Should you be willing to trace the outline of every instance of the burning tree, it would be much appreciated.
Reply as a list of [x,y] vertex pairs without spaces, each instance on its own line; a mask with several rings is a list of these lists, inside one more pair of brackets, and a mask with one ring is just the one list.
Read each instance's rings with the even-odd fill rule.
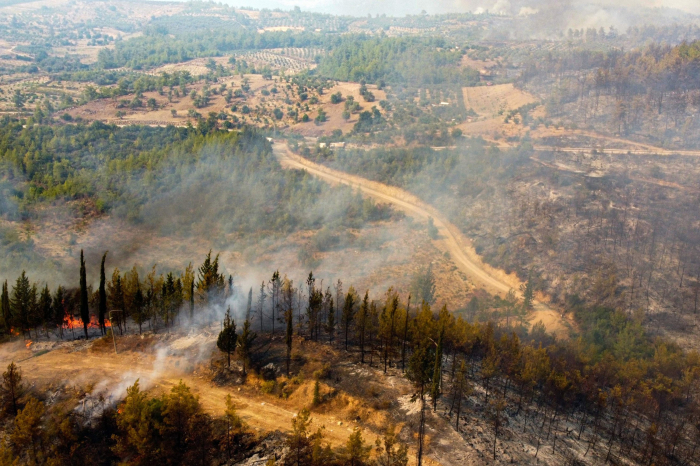
[[83,250],[81,250],[80,263],[80,316],[82,321],[86,339],[88,339],[89,310],[88,301],[88,295],[86,275],[86,268],[84,258]]
[[105,317],[107,310],[107,297],[105,289],[106,276],[105,275],[105,263],[107,255],[107,252],[105,252],[102,258],[101,263],[100,274],[99,293],[98,316],[100,329],[102,334],[105,334]]

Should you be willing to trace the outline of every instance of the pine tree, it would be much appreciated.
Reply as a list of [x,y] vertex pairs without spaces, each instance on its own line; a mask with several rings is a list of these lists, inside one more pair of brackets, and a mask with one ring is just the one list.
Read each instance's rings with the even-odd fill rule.
[[29,331],[30,320],[36,298],[33,294],[35,290],[30,284],[29,280],[24,271],[21,274],[17,279],[16,283],[13,288],[12,295],[10,302],[11,313],[13,318],[13,325],[19,326],[23,334]]
[[527,310],[531,310],[533,306],[534,294],[534,286],[532,280],[531,271],[528,275],[528,279],[525,285],[520,287],[523,294],[523,307]]
[[352,434],[350,435],[346,444],[345,453],[343,460],[345,465],[350,466],[363,466],[368,464],[369,454],[371,447],[365,446],[361,431],[359,428],[355,428]]
[[411,296],[409,293],[407,304],[406,312],[404,322],[404,328],[402,346],[401,357],[402,371],[405,371],[405,364],[406,348],[408,337],[408,331],[410,319],[410,314]]
[[361,304],[360,309],[357,315],[357,337],[359,338],[360,346],[361,359],[361,363],[364,364],[365,350],[365,336],[367,324],[369,317],[369,301],[368,290],[366,293]]
[[133,318],[135,322],[139,327],[139,334],[143,333],[142,332],[142,325],[145,321],[147,317],[145,310],[145,299],[139,282],[137,286],[136,292],[134,296],[133,308],[134,310],[133,314]]
[[25,394],[25,388],[22,382],[22,378],[21,369],[13,362],[8,365],[7,369],[2,375],[2,380],[0,384],[0,395],[2,396],[3,410],[14,416],[18,413],[20,398]]
[[318,406],[321,402],[320,387],[320,383],[317,379],[314,384],[312,403],[313,406]]
[[243,431],[244,425],[240,417],[237,413],[230,394],[226,396],[226,409],[224,415],[227,429],[226,440],[227,459],[230,460],[232,455],[232,446],[233,446],[235,437]]
[[349,335],[349,331],[354,321],[356,312],[355,307],[355,292],[353,287],[351,286],[345,298],[345,301],[343,307],[341,321],[343,328],[345,336],[345,346],[346,352],[348,349]]
[[59,286],[57,289],[53,299],[53,306],[52,304],[53,315],[52,320],[53,324],[59,328],[59,334],[62,340],[63,336],[63,327],[66,315],[65,302],[64,290],[62,286]]
[[271,293],[270,293],[272,304],[271,313],[271,321],[272,329],[271,331],[273,335],[276,329],[274,328],[275,322],[275,315],[279,306],[280,295],[281,287],[281,280],[280,276],[279,271],[275,271],[270,282],[271,288]]
[[421,300],[428,304],[434,304],[436,290],[435,279],[432,269],[432,265],[429,265],[427,268],[419,270],[413,278],[411,285],[412,294],[420,301]]
[[39,300],[39,313],[40,319],[45,331],[46,336],[48,339],[48,327],[52,320],[53,315],[52,302],[52,297],[48,285],[45,285],[41,293]]
[[292,420],[292,430],[287,440],[287,444],[289,451],[285,464],[289,464],[299,466],[311,465],[313,457],[312,455],[313,451],[312,445],[313,435],[309,435],[310,419],[310,414],[307,409],[303,409]]
[[231,353],[235,351],[237,338],[235,321],[231,318],[230,311],[230,306],[227,310],[223,323],[223,328],[220,333],[217,340],[217,347],[223,352],[227,354],[228,367],[230,368],[231,364]]
[[246,321],[250,319],[252,308],[253,290],[252,286],[249,291],[247,304],[246,309]]
[[80,264],[80,314],[83,324],[84,328],[85,338],[88,339],[89,310],[88,303],[88,295],[86,274],[86,270],[83,251],[81,249]]
[[435,354],[432,350],[432,345],[428,342],[424,342],[416,348],[409,360],[408,370],[406,374],[409,380],[412,381],[417,391],[417,397],[420,403],[420,417],[418,431],[418,452],[417,454],[418,466],[422,466],[422,459],[424,447],[425,427],[425,389],[431,381],[431,377],[434,371]]
[[257,334],[251,330],[251,324],[249,319],[244,320],[244,326],[241,335],[237,338],[239,355],[241,359],[243,367],[243,376],[247,375],[247,369],[250,365],[252,353],[252,347],[254,342],[257,337]]
[[197,289],[199,292],[202,300],[206,303],[218,301],[224,294],[226,289],[225,276],[219,273],[219,254],[212,261],[212,251],[210,250],[207,255],[204,262],[199,269],[199,279],[197,285]]
[[289,375],[290,371],[291,355],[293,339],[293,311],[291,307],[288,307],[285,313],[286,333],[285,337],[286,347],[286,374]]
[[335,312],[333,298],[331,298],[329,305],[327,325],[327,331],[329,335],[329,342],[332,346],[334,336],[336,323],[335,318]]
[[258,301],[258,309],[260,320],[260,333],[262,334],[264,330],[264,306],[267,295],[265,291],[265,282],[263,281],[260,287],[260,291]]
[[408,462],[408,446],[400,442],[394,426],[390,426],[386,431],[382,439],[376,438],[377,458],[376,466],[407,466]]
[[106,333],[105,318],[107,311],[107,297],[105,287],[106,280],[105,269],[105,263],[107,255],[106,251],[103,256],[101,261],[100,274],[99,293],[98,316],[98,320],[101,332],[103,335]]
[[432,380],[431,395],[433,403],[433,410],[436,411],[437,405],[437,401],[440,396],[441,375],[442,367],[443,347],[443,343],[445,331],[443,327],[440,332],[437,344]]
[[10,437],[10,441],[14,446],[18,455],[18,459],[26,455],[30,458],[25,464],[44,464],[43,438],[45,434],[42,428],[42,421],[45,411],[44,404],[32,397],[21,411],[16,416],[14,429]]

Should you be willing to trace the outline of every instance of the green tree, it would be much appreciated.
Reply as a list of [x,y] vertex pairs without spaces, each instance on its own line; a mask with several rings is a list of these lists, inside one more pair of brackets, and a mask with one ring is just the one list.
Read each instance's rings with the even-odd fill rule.
[[361,430],[359,428],[355,428],[353,432],[349,437],[347,441],[343,457],[343,464],[349,466],[363,466],[368,464],[369,456],[371,448],[365,445]]
[[28,457],[29,461],[24,464],[43,464],[45,460],[44,455],[44,445],[46,441],[42,427],[42,421],[45,411],[44,404],[32,397],[21,411],[16,416],[13,430],[10,439],[14,447],[17,458]]
[[25,388],[22,382],[22,378],[21,369],[12,361],[8,366],[6,371],[2,375],[2,381],[0,385],[0,393],[2,396],[3,411],[12,415],[13,416],[17,415],[19,408],[19,401],[25,392]]
[[341,322],[345,336],[345,346],[346,352],[348,349],[349,333],[354,321],[356,312],[355,306],[356,298],[356,294],[354,288],[351,286],[346,296],[342,311]]
[[146,394],[140,390],[139,379],[132,386],[127,388],[127,396],[119,408],[120,415],[116,416],[117,432],[113,437],[115,444],[112,448],[113,452],[126,461],[135,458],[139,458],[138,464],[148,464],[158,460],[158,452],[160,441],[160,435],[159,428],[163,404],[161,400],[149,400]]
[[235,351],[237,339],[236,328],[235,323],[230,314],[230,306],[227,310],[223,323],[223,327],[217,339],[217,346],[219,350],[227,354],[227,358],[228,368],[231,364],[231,354]]
[[293,311],[290,305],[285,311],[284,315],[286,327],[285,337],[286,349],[286,374],[289,375],[290,371],[291,356],[293,340]]
[[332,346],[335,330],[336,322],[335,315],[334,302],[332,296],[329,301],[329,305],[327,321],[326,329],[329,336],[329,342]]
[[357,336],[360,343],[361,363],[364,364],[365,354],[365,339],[367,326],[367,322],[369,318],[369,299],[368,292],[367,290],[360,307],[360,309],[357,315],[357,326],[356,324]]
[[312,436],[309,435],[310,419],[310,412],[306,409],[302,409],[292,420],[292,431],[288,438],[287,443],[289,450],[288,460],[290,465],[297,466],[311,466],[313,463],[313,457]]
[[416,296],[418,300],[424,301],[426,303],[432,305],[435,300],[435,294],[436,290],[435,279],[432,269],[432,264],[425,268],[420,269],[412,278],[411,285],[412,295]]
[[102,335],[106,334],[105,318],[107,311],[107,297],[105,287],[106,280],[105,269],[105,263],[107,255],[106,251],[103,256],[101,261],[100,272],[99,294],[98,313],[98,320]]
[[163,421],[159,428],[160,433],[163,437],[164,449],[167,458],[174,462],[180,462],[189,450],[197,444],[193,441],[196,436],[197,430],[193,428],[202,426],[194,422],[201,413],[199,398],[193,395],[189,387],[181,381],[176,386],[172,388],[170,393],[163,397]]
[[320,383],[317,379],[314,384],[312,403],[313,406],[317,406],[321,403],[320,384]]
[[52,308],[53,312],[52,321],[54,325],[58,327],[60,337],[63,338],[63,326],[66,315],[65,301],[65,297],[64,288],[61,286],[59,286],[56,291],[53,299],[53,303]]
[[247,317],[244,323],[243,330],[240,336],[238,336],[237,340],[239,356],[243,366],[243,376],[247,375],[247,369],[250,365],[252,356],[253,344],[257,337],[257,334],[251,330],[251,325],[250,321]]
[[226,443],[227,459],[230,460],[232,455],[232,450],[234,442],[239,435],[244,431],[244,425],[242,420],[236,411],[231,395],[230,394],[226,396],[226,409],[224,414],[224,418],[226,422]]
[[13,325],[20,327],[21,331],[24,333],[28,332],[30,328],[30,320],[36,305],[36,288],[31,286],[29,280],[24,271],[21,274],[17,279],[12,292],[12,297],[10,301],[11,312],[13,319]]
[[523,295],[523,307],[527,310],[531,310],[533,306],[534,294],[534,284],[533,286],[531,271],[528,275],[528,281],[523,285],[521,285],[521,291]]
[[134,296],[133,305],[133,311],[132,316],[135,322],[139,327],[139,334],[143,333],[142,332],[142,325],[147,318],[147,314],[145,311],[145,299],[140,283],[136,282],[136,292]]
[[80,316],[82,320],[84,329],[85,337],[87,340],[88,338],[89,310],[88,303],[88,295],[86,274],[86,270],[84,258],[83,250],[81,250],[80,263]]
[[445,329],[442,328],[439,335],[435,355],[435,359],[432,380],[431,393],[430,393],[433,403],[433,410],[436,411],[437,407],[437,401],[441,393],[441,381],[443,349],[443,344]]
[[414,385],[417,392],[416,397],[420,403],[420,417],[418,429],[418,450],[417,455],[418,465],[422,466],[422,458],[424,449],[425,427],[425,393],[427,386],[431,383],[432,374],[434,373],[435,355],[432,344],[429,342],[422,342],[414,351],[409,361],[408,369],[406,374],[408,378]]
[[225,276],[219,272],[219,254],[212,261],[212,252],[209,251],[203,263],[198,270],[199,274],[199,278],[197,284],[197,289],[202,300],[207,303],[213,300],[217,300],[223,296],[225,289]]
[[3,328],[6,333],[9,333],[12,326],[12,319],[8,286],[7,280],[4,280],[2,287],[2,292],[0,296],[0,316],[2,319]]
[[43,326],[45,331],[46,336],[48,339],[48,329],[53,317],[52,296],[50,291],[48,285],[45,285],[40,295],[37,316],[40,322]]
[[389,426],[385,432],[381,440],[377,437],[376,441],[377,457],[376,464],[378,466],[407,466],[408,462],[408,446],[400,442],[394,426]]

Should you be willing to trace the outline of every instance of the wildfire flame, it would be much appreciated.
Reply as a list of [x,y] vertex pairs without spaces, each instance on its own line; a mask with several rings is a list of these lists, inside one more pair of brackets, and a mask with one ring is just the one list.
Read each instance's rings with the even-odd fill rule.
[[27,349],[29,349],[33,342],[31,340],[27,340],[26,345],[25,345]]
[[[63,329],[83,329],[83,323],[82,319],[78,318],[77,319],[70,315],[66,315],[64,318]],[[90,321],[88,324],[88,328],[100,328],[98,320],[95,315],[90,315]],[[108,319],[105,319],[105,327],[111,327],[111,324]]]

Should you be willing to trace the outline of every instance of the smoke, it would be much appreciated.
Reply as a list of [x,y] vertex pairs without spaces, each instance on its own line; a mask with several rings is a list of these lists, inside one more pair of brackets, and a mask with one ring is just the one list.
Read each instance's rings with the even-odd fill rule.
[[[601,10],[621,8],[633,10],[659,8],[675,10],[693,14],[700,14],[700,3],[694,0],[585,0],[581,1],[567,0],[498,0],[436,0],[432,2],[423,2],[416,0],[401,1],[397,0],[362,0],[358,1],[340,0],[260,0],[255,3],[255,8],[278,8],[288,10],[298,5],[301,9],[324,13],[357,16],[384,14],[390,16],[416,15],[424,11],[430,14],[461,13],[484,11],[501,14],[517,15],[523,8],[540,10],[553,8],[558,9],[562,4],[571,9],[594,7]],[[229,1],[233,6],[243,6],[239,2]]]

